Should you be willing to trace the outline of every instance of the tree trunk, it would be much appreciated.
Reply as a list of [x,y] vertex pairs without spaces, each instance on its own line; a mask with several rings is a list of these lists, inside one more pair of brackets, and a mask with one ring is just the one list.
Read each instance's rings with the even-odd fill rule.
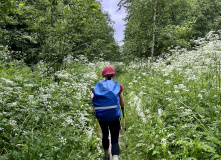
[[156,23],[156,14],[157,0],[155,0],[154,9],[153,24],[153,37],[152,42],[151,57],[150,72],[151,76],[152,75],[152,71],[153,63],[154,53],[155,41],[155,37]]

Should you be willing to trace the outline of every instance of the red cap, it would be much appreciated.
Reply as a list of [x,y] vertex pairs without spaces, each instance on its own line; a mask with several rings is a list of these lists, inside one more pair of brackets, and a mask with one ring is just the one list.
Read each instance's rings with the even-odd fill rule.
[[103,77],[107,75],[113,75],[114,78],[115,74],[115,70],[114,67],[110,66],[106,66],[103,71],[102,74]]

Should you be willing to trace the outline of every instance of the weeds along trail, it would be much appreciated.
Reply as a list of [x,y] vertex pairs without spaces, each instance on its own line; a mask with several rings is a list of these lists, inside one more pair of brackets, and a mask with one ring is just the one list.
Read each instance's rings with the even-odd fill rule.
[[[220,150],[221,138],[220,129],[221,120],[219,115],[221,108],[220,80],[221,72],[221,45],[219,35],[214,35],[211,31],[205,39],[200,39],[196,42],[200,44],[194,51],[188,51],[186,49],[176,48],[171,51],[172,55],[168,54],[163,57],[159,57],[153,65],[153,74],[149,75],[149,70],[148,59],[146,66],[135,63],[129,64],[130,68],[126,67],[124,72],[118,79],[124,88],[125,106],[125,111],[130,159],[209,159],[220,159],[221,154]],[[126,157],[124,152],[123,157]]]
[[[89,63],[83,57],[79,57],[77,61],[71,62],[68,69],[57,72],[50,77],[40,74],[48,67],[43,63],[39,63],[33,72],[22,62],[16,61],[4,64],[1,62],[0,67],[1,71],[0,92],[0,117],[1,121],[0,126],[0,147],[0,158],[23,159],[49,159],[53,158],[64,159],[87,159],[94,159],[100,156],[101,152],[100,144],[96,138],[94,141],[94,151],[93,155],[89,150],[91,135],[91,117],[93,110],[90,100],[90,92],[92,87],[98,79],[97,72],[99,72],[99,68],[106,64],[101,62],[98,68],[95,64]],[[61,80],[59,82],[55,81],[55,77]]]
[[[132,62],[128,65],[122,63],[98,62],[94,63],[88,62],[86,58],[81,56],[76,59],[69,57],[67,60],[67,69],[59,71],[50,77],[43,75],[42,72],[47,68],[47,64],[41,63],[37,64],[34,72],[21,61],[8,61],[4,54],[0,54],[0,77],[0,147],[0,159],[99,159],[103,154],[99,135],[94,134],[92,143],[93,151],[89,151],[92,135],[92,117],[93,109],[90,99],[91,89],[97,81],[102,79],[101,74],[103,68],[107,65],[113,65],[119,75],[117,79],[122,86],[125,100],[125,116],[127,132],[129,159],[220,159],[221,153],[221,120],[220,116],[221,104],[221,96],[220,92],[221,84],[221,49],[220,36],[211,32],[205,38],[197,40],[198,46],[194,51],[188,51],[185,49],[178,48],[171,49],[171,53],[158,58],[153,65],[153,74],[149,75],[149,59],[144,63],[136,62]],[[121,147],[121,158],[125,160],[127,155],[124,132],[122,130],[120,143]],[[55,77],[60,79],[59,84]],[[121,123],[123,127],[123,121]]]

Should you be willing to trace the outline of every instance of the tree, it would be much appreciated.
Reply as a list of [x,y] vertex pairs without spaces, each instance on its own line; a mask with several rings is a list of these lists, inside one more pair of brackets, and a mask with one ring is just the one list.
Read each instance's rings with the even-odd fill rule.
[[[157,12],[156,27],[154,44],[154,57],[168,51],[168,47],[174,46],[180,46],[189,49],[193,46],[193,40],[198,37],[203,37],[208,31],[212,30],[216,30],[220,28],[221,22],[220,14],[221,8],[221,2],[216,0],[205,0],[201,1],[195,0],[188,1],[190,0],[160,0],[157,4]],[[121,0],[119,4],[120,7],[125,7],[127,12],[124,45],[124,53],[130,56],[147,57],[151,57],[151,49],[153,42],[152,27],[154,12],[154,0]]]
[[0,21],[1,34],[0,44],[10,46],[11,51],[13,51],[13,57],[16,59],[24,59],[27,64],[32,65],[42,60],[48,63],[56,64],[58,69],[64,58],[69,54],[73,56],[80,54],[87,56],[91,61],[96,57],[100,57],[100,55],[105,55],[104,58],[113,60],[119,52],[119,48],[113,37],[114,33],[113,26],[108,14],[102,12],[100,2],[93,0],[32,0],[28,1],[24,0],[17,0],[16,6],[17,8],[16,12],[10,12],[6,14],[5,18]]
[[0,0],[0,20],[5,18],[5,17],[8,13],[13,12],[16,10],[16,1],[12,0]]
[[155,0],[154,10],[153,23],[153,38],[152,43],[153,41],[152,45],[151,54],[151,66],[150,71],[152,75],[152,66],[154,57],[154,53],[155,39],[155,35],[156,23],[156,19],[157,5],[157,0]]

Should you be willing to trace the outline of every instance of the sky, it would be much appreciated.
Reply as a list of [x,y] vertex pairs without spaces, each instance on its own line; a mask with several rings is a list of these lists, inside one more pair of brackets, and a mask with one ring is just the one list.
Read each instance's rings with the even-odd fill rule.
[[125,18],[126,14],[124,9],[122,6],[121,10],[117,11],[118,10],[118,6],[116,5],[121,1],[119,0],[101,0],[101,2],[103,10],[108,12],[111,16],[112,21],[116,22],[115,23],[114,26],[115,32],[115,36],[114,36],[116,41],[121,45],[123,44],[122,39],[123,41],[124,34],[123,36],[125,27],[124,26],[125,22],[124,22],[123,18]]

